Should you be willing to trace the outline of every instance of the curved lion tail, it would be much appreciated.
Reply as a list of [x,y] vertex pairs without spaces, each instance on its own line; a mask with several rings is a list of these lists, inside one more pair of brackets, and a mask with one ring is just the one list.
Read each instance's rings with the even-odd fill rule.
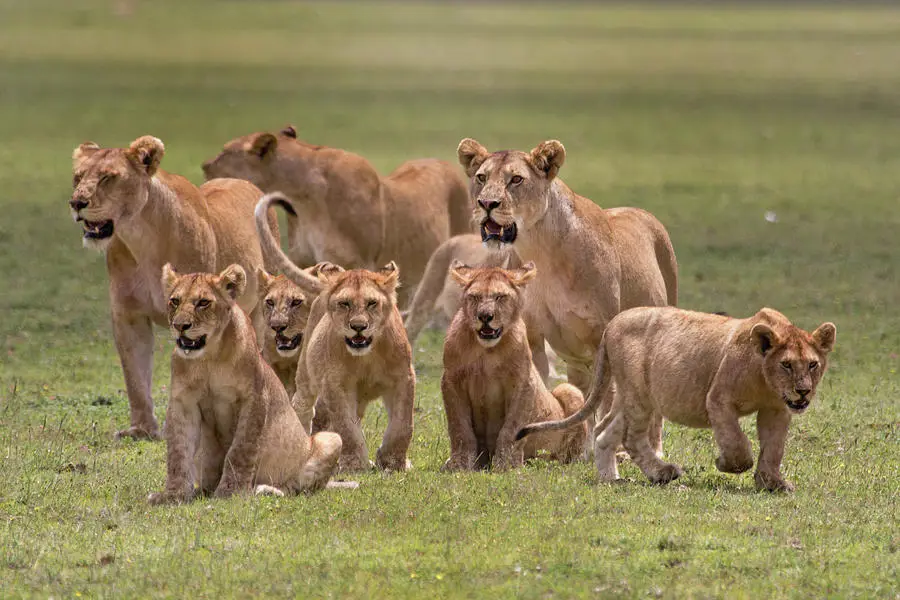
[[289,279],[299,286],[304,292],[313,295],[318,295],[324,287],[321,281],[296,266],[287,256],[281,248],[279,241],[275,236],[269,223],[268,214],[270,208],[275,205],[281,206],[291,215],[296,216],[296,212],[287,197],[280,192],[273,192],[264,195],[257,204],[255,211],[255,220],[265,261],[268,266],[277,268]]
[[594,378],[586,403],[576,412],[563,420],[539,422],[527,425],[518,431],[515,439],[520,440],[530,434],[541,431],[566,429],[584,421],[596,413],[611,383],[610,377],[604,377],[604,373],[610,369],[606,355],[605,333],[598,348],[594,366]]

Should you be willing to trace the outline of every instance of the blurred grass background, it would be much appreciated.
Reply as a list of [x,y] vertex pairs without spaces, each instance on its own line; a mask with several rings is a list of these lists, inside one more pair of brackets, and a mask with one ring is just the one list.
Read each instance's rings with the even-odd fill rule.
[[[900,136],[900,9],[849,4],[620,5],[591,3],[132,1],[1,0],[0,10],[0,344],[0,572],[3,596],[246,595],[262,592],[330,597],[615,596],[897,596],[900,486],[898,382]],[[438,475],[448,449],[439,392],[440,332],[424,335],[416,352],[420,378],[412,474],[364,477],[360,491],[301,499],[232,500],[150,511],[142,499],[164,481],[164,445],[113,443],[109,435],[127,421],[127,398],[111,338],[103,256],[84,250],[68,212],[71,150],[85,139],[119,147],[144,134],[158,135],[167,145],[162,167],[201,182],[200,165],[233,136],[295,124],[302,139],[359,152],[385,173],[407,158],[431,156],[454,160],[457,141],[471,135],[492,149],[532,147],[548,137],[562,140],[568,153],[561,175],[573,189],[604,206],[631,205],[649,209],[668,227],[679,258],[681,306],[743,316],[772,305],[808,330],[829,319],[839,327],[837,349],[816,406],[793,424],[784,468],[799,490],[787,497],[752,494],[752,478],[717,474],[710,433],[668,427],[665,448],[688,472],[676,487],[652,489],[630,465],[625,486],[594,486],[592,466],[533,465],[515,474]],[[164,414],[170,343],[160,331],[154,383],[158,414]],[[386,422],[383,410],[371,408],[366,427],[374,447]]]

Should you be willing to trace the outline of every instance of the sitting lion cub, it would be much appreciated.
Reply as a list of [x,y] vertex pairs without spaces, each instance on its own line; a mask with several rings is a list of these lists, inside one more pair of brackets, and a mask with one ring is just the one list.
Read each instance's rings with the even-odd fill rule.
[[600,480],[618,479],[615,452],[621,442],[644,474],[654,483],[665,484],[683,474],[680,466],[662,461],[651,449],[646,434],[651,415],[655,412],[674,422],[692,427],[711,428],[720,452],[715,464],[720,471],[739,474],[753,467],[750,442],[739,426],[740,417],[756,412],[760,451],[755,478],[756,488],[791,491],[794,487],[782,478],[780,470],[791,415],[803,413],[815,396],[816,388],[827,367],[827,358],[834,346],[837,328],[831,323],[824,323],[811,334],[792,325],[784,315],[766,307],[747,320],[675,309],[676,308],[635,308],[618,314],[607,326],[595,362],[596,377],[587,405],[575,415],[561,421],[529,425],[517,434],[519,439],[532,432],[564,428],[586,419],[599,405],[611,382],[615,382],[615,394],[611,410],[598,425],[595,456]]
[[294,406],[303,424],[310,430],[314,416],[316,429],[339,432],[344,442],[339,468],[344,471],[365,470],[371,466],[361,424],[367,405],[379,397],[383,399],[388,415],[388,424],[376,456],[377,465],[384,470],[401,471],[410,468],[407,453],[412,437],[415,382],[411,351],[397,305],[398,267],[392,262],[377,271],[349,270],[327,263],[319,267],[318,276],[325,286],[312,306],[297,370]]
[[517,442],[513,436],[524,424],[539,419],[558,419],[577,412],[584,404],[582,393],[571,384],[561,384],[549,393],[533,362],[522,315],[524,302],[523,287],[537,274],[533,262],[513,271],[497,268],[472,268],[455,261],[450,270],[452,276],[464,289],[463,300],[448,330],[444,348],[441,388],[447,419],[452,454],[444,466],[444,470],[470,470],[490,465],[502,469],[521,466],[526,458],[532,458],[543,450],[562,462],[572,461],[580,454],[587,436],[586,424],[565,432],[541,434],[524,442]]
[[340,437],[333,433],[319,433],[310,437],[300,423],[283,387],[269,366],[261,358],[255,332],[250,320],[235,302],[247,285],[245,271],[238,265],[231,265],[218,275],[197,273],[180,276],[167,264],[163,269],[163,285],[167,292],[167,316],[176,344],[171,363],[171,395],[166,415],[167,469],[165,491],[149,495],[148,501],[153,504],[191,501],[197,491],[223,497],[258,486],[257,492],[281,494],[313,491],[324,488],[337,467],[342,445]]

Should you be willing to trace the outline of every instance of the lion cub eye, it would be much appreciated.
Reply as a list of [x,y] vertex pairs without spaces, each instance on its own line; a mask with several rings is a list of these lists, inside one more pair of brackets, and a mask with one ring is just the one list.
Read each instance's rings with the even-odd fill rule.
[[351,305],[349,301],[343,300],[345,301],[342,301],[338,302],[338,306],[341,308],[345,309],[349,309]]
[[792,366],[790,361],[782,361],[781,363],[781,367],[787,371],[791,371],[792,370]]
[[265,304],[270,308],[274,307],[275,303],[273,299],[269,298],[266,298],[265,300]]
[[81,181],[84,175],[80,174],[75,174],[73,177],[73,187],[77,187],[78,185]]
[[375,300],[369,300],[366,305],[369,309],[373,308],[377,306],[377,301]]
[[521,183],[522,183],[523,179],[524,178],[518,175],[514,175],[510,180],[511,185],[517,185]]
[[508,294],[497,294],[495,297],[495,301],[500,302],[504,301],[508,298]]
[[208,307],[211,303],[210,300],[206,299],[199,299],[194,305],[198,308],[204,308]]
[[483,183],[485,182],[486,178],[485,174],[481,173],[478,173],[475,178],[477,182],[484,184]]
[[818,369],[819,365],[820,364],[816,361],[813,361],[809,363],[809,370],[812,371]]
[[290,306],[293,307],[298,307],[303,303],[303,299],[297,298],[295,298],[291,300]]
[[180,304],[180,299],[174,297],[169,299],[169,306],[173,308],[177,308]]

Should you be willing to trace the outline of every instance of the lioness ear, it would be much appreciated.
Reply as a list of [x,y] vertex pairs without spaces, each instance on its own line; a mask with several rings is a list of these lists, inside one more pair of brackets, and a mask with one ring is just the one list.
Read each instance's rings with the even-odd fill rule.
[[236,264],[231,264],[217,276],[216,284],[223,293],[228,297],[235,299],[243,294],[247,282],[246,273],[240,265]]
[[468,286],[474,278],[475,270],[474,268],[466,265],[457,259],[454,259],[450,266],[449,271],[452,278],[462,287]]
[[397,265],[394,261],[392,261],[375,272],[380,276],[380,283],[383,287],[387,288],[389,292],[393,292],[399,284],[399,269]]
[[296,139],[297,137],[297,132],[296,128],[292,125],[288,123],[279,133],[284,136],[289,138]]
[[531,151],[531,160],[537,170],[546,174],[546,179],[551,180],[557,175],[559,170],[565,161],[566,152],[562,143],[557,140],[549,140],[541,143]]
[[537,271],[533,261],[530,261],[518,269],[506,271],[514,286],[523,286],[536,277]]
[[339,275],[345,271],[343,267],[329,262],[321,262],[314,266],[317,268],[316,275],[320,281],[329,284]]
[[764,356],[775,346],[779,345],[780,339],[771,327],[763,323],[758,323],[751,329],[751,335],[757,346],[761,354]]
[[459,143],[457,151],[458,159],[468,177],[472,178],[482,164],[490,154],[485,147],[475,140],[471,138],[465,138]]
[[93,142],[85,142],[76,147],[72,155],[73,165],[73,169],[77,169],[80,164],[100,149],[99,145]]
[[812,333],[812,337],[817,346],[825,353],[830,353],[833,349],[836,339],[836,328],[834,324],[830,322],[826,322],[821,325]]
[[263,158],[271,153],[277,146],[277,138],[270,133],[261,133],[255,137],[249,151],[261,158]]
[[147,135],[136,139],[130,145],[126,153],[129,158],[141,169],[145,170],[147,175],[152,177],[157,170],[164,155],[165,149],[162,141],[155,137]]
[[261,292],[267,291],[271,286],[275,279],[275,277],[269,274],[266,270],[261,267],[257,267],[257,274],[258,286]]
[[179,275],[174,269],[170,263],[166,263],[163,267],[161,280],[163,287],[166,291],[167,295],[175,286],[179,277]]

